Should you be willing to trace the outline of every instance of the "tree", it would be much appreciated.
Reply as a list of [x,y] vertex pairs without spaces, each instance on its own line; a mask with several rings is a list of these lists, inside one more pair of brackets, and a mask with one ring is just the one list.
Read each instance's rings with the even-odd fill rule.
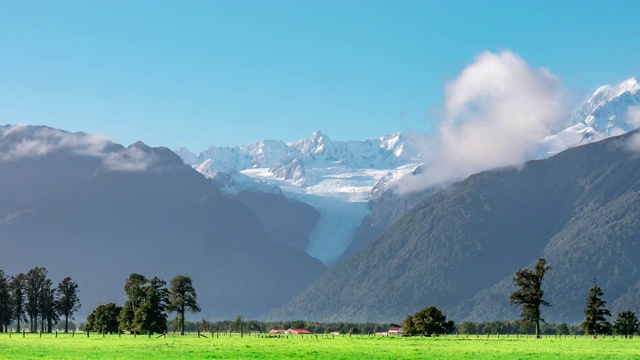
[[166,307],[168,300],[168,291],[165,286],[166,282],[161,279],[156,277],[148,279],[141,275],[135,273],[130,275],[129,279],[125,282],[125,291],[129,297],[121,311],[118,317],[119,325],[120,329],[129,331],[133,333],[160,333],[166,331],[167,327],[166,320],[167,320]]
[[123,308],[118,306],[113,303],[109,303],[107,304],[98,306],[87,318],[87,324],[84,330],[102,333],[108,333],[112,334],[119,331],[118,317]]
[[26,312],[25,300],[26,296],[25,291],[26,281],[26,275],[21,273],[11,278],[9,285],[11,295],[12,313],[12,319],[16,321],[16,328],[17,332],[21,332],[21,321],[27,321]]
[[447,321],[445,316],[436,306],[430,306],[419,311],[406,319],[404,325],[404,332],[411,335],[424,334],[430,335],[435,334],[445,334],[455,332],[455,325],[453,321]]
[[26,306],[26,311],[29,318],[30,328],[30,332],[37,332],[37,324],[41,309],[42,294],[46,285],[46,278],[47,270],[44,268],[37,267],[28,271],[26,275],[26,279],[25,292],[27,301]]
[[523,269],[519,269],[516,273],[513,279],[514,283],[518,289],[510,297],[511,304],[522,307],[521,318],[524,325],[535,324],[535,334],[536,338],[540,338],[540,321],[545,322],[541,317],[540,306],[551,306],[550,303],[543,299],[544,293],[542,289],[542,283],[545,273],[552,268],[546,265],[546,260],[540,257],[535,266],[535,270]]
[[474,322],[467,322],[469,321],[461,323],[458,327],[458,329],[459,333],[464,334],[474,334],[478,333],[478,324]]
[[56,292],[57,309],[60,315],[63,315],[65,319],[65,333],[68,333],[68,327],[69,317],[72,317],[74,313],[81,309],[81,305],[78,296],[78,284],[73,281],[70,277],[65,277],[58,285]]
[[142,291],[142,287],[148,280],[140,274],[132,273],[125,283],[124,289],[128,299],[125,303],[118,317],[119,326],[120,330],[136,333],[140,332],[140,323],[136,319],[136,314],[144,301],[144,295]]
[[142,314],[142,322],[141,331],[145,333],[162,333],[167,331],[167,315],[165,311],[168,301],[169,290],[165,288],[167,282],[155,276],[154,278],[150,279],[147,285],[141,288],[145,295],[145,300],[143,305],[140,310]]
[[201,310],[197,303],[197,295],[192,283],[192,279],[188,276],[184,275],[177,275],[170,281],[169,298],[167,309],[169,313],[176,312],[178,318],[181,335],[184,335],[184,331],[185,313],[187,310],[193,313],[197,313]]
[[638,318],[634,312],[630,311],[624,311],[619,313],[617,318],[614,323],[613,328],[617,334],[623,335],[627,338],[637,332],[640,327],[640,324]]
[[593,287],[589,288],[589,293],[585,310],[584,309],[585,320],[581,325],[587,335],[591,335],[596,339],[598,334],[611,334],[611,324],[606,320],[605,316],[612,316],[609,310],[605,308],[606,301],[602,300],[603,290],[597,286],[596,279],[593,279]]
[[58,308],[57,301],[55,296],[56,290],[52,286],[52,282],[50,279],[46,279],[41,290],[39,302],[39,311],[41,315],[41,331],[45,332],[45,320],[46,322],[46,331],[51,333],[53,329],[53,324],[59,320],[58,312]]
[[10,278],[6,275],[5,275],[4,271],[0,270],[0,332],[7,331],[12,319],[12,305],[10,289]]

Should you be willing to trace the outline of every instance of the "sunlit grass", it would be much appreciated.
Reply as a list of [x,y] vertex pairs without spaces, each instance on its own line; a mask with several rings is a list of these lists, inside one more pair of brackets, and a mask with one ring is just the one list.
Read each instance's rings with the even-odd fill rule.
[[111,335],[91,334],[88,339],[84,333],[76,333],[74,338],[69,334],[59,334],[57,338],[52,334],[28,334],[24,337],[20,334],[0,334],[0,358],[5,359],[286,359],[299,358],[314,359],[318,358],[337,359],[495,359],[499,358],[524,359],[640,359],[640,339],[606,338],[593,339],[582,337],[557,338],[551,337],[542,339],[487,336],[420,338],[406,338],[355,336],[339,336],[334,338],[323,336],[294,336],[275,338],[250,337],[238,335],[200,338],[196,335],[157,337],[122,335]]

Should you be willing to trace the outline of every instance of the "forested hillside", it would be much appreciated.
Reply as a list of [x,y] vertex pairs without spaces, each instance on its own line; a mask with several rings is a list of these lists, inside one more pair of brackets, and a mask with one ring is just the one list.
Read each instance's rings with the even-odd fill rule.
[[493,320],[517,318],[518,311],[509,304],[509,293],[513,291],[511,279],[518,268],[529,266],[543,256],[553,268],[545,281],[546,295],[553,306],[545,310],[544,319],[554,322],[575,322],[581,319],[587,289],[592,279],[597,277],[613,310],[640,310],[640,176],[640,154],[633,150],[639,132],[631,133],[568,150],[548,159],[528,162],[520,168],[502,168],[476,174],[424,200],[350,259],[332,270],[286,305],[268,314],[266,318],[290,319],[299,318],[322,321],[397,321],[427,305],[441,306],[452,320]]

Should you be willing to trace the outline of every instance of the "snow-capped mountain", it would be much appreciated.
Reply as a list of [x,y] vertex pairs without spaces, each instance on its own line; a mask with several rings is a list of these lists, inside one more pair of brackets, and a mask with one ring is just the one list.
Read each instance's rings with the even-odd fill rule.
[[392,180],[412,171],[420,162],[415,153],[410,150],[403,135],[399,133],[386,135],[378,139],[370,139],[363,141],[334,141],[318,130],[308,138],[293,142],[274,140],[261,141],[236,147],[211,147],[196,155],[183,148],[175,150],[185,162],[193,166],[196,170],[215,181],[227,192],[234,193],[244,190],[271,192],[277,187],[288,197],[308,203],[321,213],[321,217],[311,239],[307,252],[329,264],[341,254],[348,245],[351,234],[368,212],[367,203],[373,194],[378,194],[392,184]]
[[545,157],[575,146],[603,139],[612,136],[623,134],[640,126],[640,86],[635,76],[618,84],[601,86],[582,106],[570,119],[566,128],[547,137],[541,143],[540,157]]
[[[246,190],[269,192],[280,191],[288,197],[302,201],[316,208],[322,214],[317,226],[312,234],[307,253],[330,265],[348,246],[354,231],[369,212],[367,202],[378,198],[399,179],[417,169],[422,161],[417,152],[410,147],[405,137],[399,133],[386,135],[380,138],[361,141],[334,141],[318,130],[308,138],[293,142],[266,140],[235,147],[218,147],[212,146],[196,155],[183,148],[177,149],[176,153],[188,164],[192,165],[196,170],[217,182],[222,189],[230,193]],[[544,158],[571,147],[627,132],[640,125],[640,85],[634,77],[618,84],[602,86],[588,99],[560,130],[541,140],[536,157]]]

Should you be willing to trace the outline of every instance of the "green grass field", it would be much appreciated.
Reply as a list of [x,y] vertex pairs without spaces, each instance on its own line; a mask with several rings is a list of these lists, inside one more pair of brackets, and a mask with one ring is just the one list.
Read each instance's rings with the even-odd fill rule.
[[507,337],[503,336],[489,338],[485,336],[424,338],[396,338],[363,336],[326,338],[312,336],[281,338],[241,337],[237,335],[214,338],[199,338],[195,335],[171,336],[156,338],[109,335],[92,334],[88,339],[85,334],[76,333],[75,337],[60,333],[57,338],[51,334],[44,334],[41,339],[38,334],[27,334],[24,338],[19,334],[14,334],[10,339],[8,333],[0,334],[0,359],[226,359],[389,359],[541,359],[640,359],[640,338],[628,340],[618,337],[611,337],[595,339],[579,337],[557,339],[553,337],[540,339]]

